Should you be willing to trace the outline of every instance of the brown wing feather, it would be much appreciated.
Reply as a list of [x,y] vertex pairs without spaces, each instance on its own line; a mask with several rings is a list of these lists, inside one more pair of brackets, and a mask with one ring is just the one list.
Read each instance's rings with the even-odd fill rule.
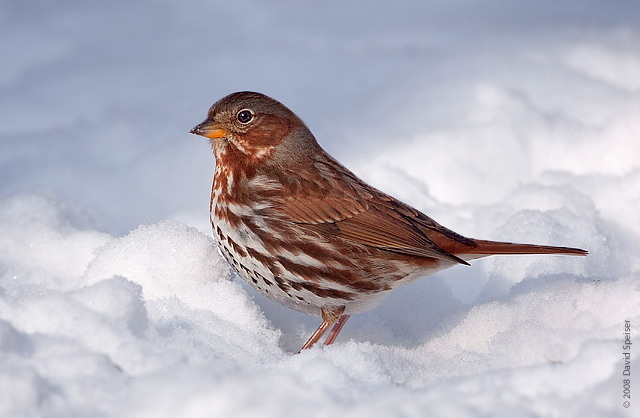
[[385,195],[382,200],[373,196],[369,199],[363,199],[359,201],[353,198],[332,199],[328,198],[305,196],[301,198],[290,197],[283,202],[283,211],[287,213],[291,220],[301,225],[333,224],[336,228],[327,229],[311,228],[317,231],[322,231],[353,242],[403,254],[447,260],[467,264],[465,261],[443,250],[434,243],[420,228],[420,222],[427,224],[436,232],[439,225],[423,214],[414,210],[414,216],[418,222],[414,223],[411,219],[396,210],[396,207],[401,207],[405,205]]
[[365,209],[357,200],[348,198],[337,199],[333,198],[322,198],[305,196],[299,198],[291,197],[285,200],[282,206],[283,211],[296,223],[307,224],[333,223],[347,219],[364,212]]

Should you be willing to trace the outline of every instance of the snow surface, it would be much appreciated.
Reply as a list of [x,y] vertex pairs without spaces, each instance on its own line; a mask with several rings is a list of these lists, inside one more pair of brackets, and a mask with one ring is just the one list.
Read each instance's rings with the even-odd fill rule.
[[[165,1],[2,1],[0,5],[0,417],[280,417],[284,416],[621,417],[640,415],[640,338],[640,2],[534,1],[257,2]],[[284,102],[306,121],[325,148],[367,181],[426,212],[441,223],[470,237],[584,247],[589,257],[501,257],[474,262],[472,267],[456,267],[397,290],[375,310],[353,317],[334,346],[293,354],[320,322],[262,298],[237,279],[217,253],[208,224],[209,193],[214,161],[208,142],[187,133],[218,98],[237,90],[259,90]],[[631,323],[631,408],[623,408],[623,321]]]

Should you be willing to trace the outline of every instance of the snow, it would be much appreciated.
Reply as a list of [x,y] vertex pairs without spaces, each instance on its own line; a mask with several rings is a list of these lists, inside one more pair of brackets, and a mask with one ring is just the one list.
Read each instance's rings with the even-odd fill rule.
[[[290,2],[114,1],[103,3],[70,0],[61,3],[0,1],[0,274],[0,417],[423,416],[471,417],[486,416],[637,417],[638,349],[631,347],[631,408],[623,408],[623,331],[628,319],[634,343],[640,327],[640,140],[640,8],[636,3],[566,2],[418,2]],[[326,149],[371,184],[415,206],[456,231],[471,237],[580,247],[591,251],[587,258],[547,256],[489,258],[447,270],[399,289],[372,311],[352,317],[335,344],[294,354],[320,322],[258,296],[232,273],[215,248],[208,223],[209,192],[214,163],[208,142],[188,134],[218,98],[237,90],[259,90],[285,103],[304,119]]]

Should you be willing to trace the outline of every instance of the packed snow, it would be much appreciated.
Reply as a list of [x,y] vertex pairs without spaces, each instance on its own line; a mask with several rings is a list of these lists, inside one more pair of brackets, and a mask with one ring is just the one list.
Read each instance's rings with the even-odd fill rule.
[[[0,4],[0,417],[339,417],[343,416],[456,417],[632,417],[640,411],[640,46],[640,4],[628,2],[420,2],[205,2],[201,1],[21,2],[4,0]],[[250,289],[229,268],[212,241],[207,210],[214,160],[208,141],[188,134],[218,98],[237,90],[257,90],[284,102],[308,124],[324,148],[365,180],[421,210],[448,227],[469,237],[577,247],[589,250],[588,257],[532,256],[490,258],[452,268],[399,289],[372,311],[352,317],[335,344],[295,353],[321,321],[276,305]],[[630,382],[630,399],[625,399],[625,378]]]

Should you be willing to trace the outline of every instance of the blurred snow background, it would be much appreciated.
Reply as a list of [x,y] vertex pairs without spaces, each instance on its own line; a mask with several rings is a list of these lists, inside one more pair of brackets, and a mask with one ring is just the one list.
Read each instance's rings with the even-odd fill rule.
[[[399,416],[545,416],[616,417],[636,414],[640,350],[632,349],[632,408],[622,407],[622,335],[625,319],[630,321],[635,342],[640,315],[640,5],[633,2],[565,1],[437,1],[341,2],[82,1],[0,0],[0,410],[1,417]],[[335,345],[292,356],[320,321],[268,302],[234,278],[209,238],[208,203],[214,160],[207,142],[188,133],[218,98],[237,90],[257,90],[282,101],[306,121],[323,146],[367,181],[426,212],[444,225],[471,237],[583,247],[592,253],[587,257],[501,257],[474,262],[472,267],[456,267],[398,290],[373,311],[352,318]]]

